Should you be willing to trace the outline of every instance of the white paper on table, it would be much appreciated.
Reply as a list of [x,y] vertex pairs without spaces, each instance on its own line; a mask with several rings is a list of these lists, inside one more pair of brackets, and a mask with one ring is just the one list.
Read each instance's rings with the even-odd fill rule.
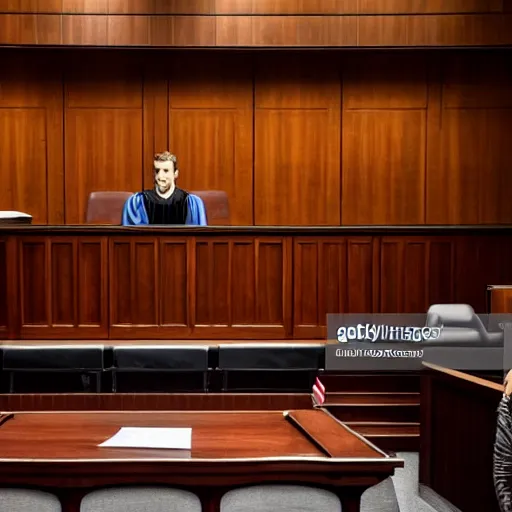
[[192,442],[192,428],[163,428],[151,427],[147,428],[139,427],[123,427],[113,436],[98,446],[103,447],[145,448],[168,449],[179,449],[190,450]]
[[0,219],[4,219],[25,218],[32,218],[32,216],[28,214],[23,212],[13,211],[1,211],[0,209]]

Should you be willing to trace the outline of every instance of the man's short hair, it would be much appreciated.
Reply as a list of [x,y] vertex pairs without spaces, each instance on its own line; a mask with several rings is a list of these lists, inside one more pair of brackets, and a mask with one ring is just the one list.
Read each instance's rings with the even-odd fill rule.
[[155,154],[154,159],[154,161],[163,162],[165,162],[169,161],[173,162],[175,171],[178,169],[177,158],[176,156],[167,151],[164,152]]

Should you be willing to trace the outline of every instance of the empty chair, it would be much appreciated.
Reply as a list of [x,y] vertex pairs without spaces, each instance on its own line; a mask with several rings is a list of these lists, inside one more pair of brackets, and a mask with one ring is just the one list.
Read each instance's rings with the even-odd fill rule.
[[481,319],[470,305],[464,304],[437,304],[430,307],[427,313],[426,327],[442,327],[439,339],[433,340],[428,340],[424,342],[430,345],[455,345],[459,346],[480,344],[496,346],[501,346],[503,343],[503,332],[488,332]]
[[223,191],[211,190],[207,190],[203,191],[194,191],[190,193],[200,197],[205,207],[208,225],[230,225],[230,214],[229,201],[227,193]]
[[99,191],[90,193],[88,201],[86,219],[87,224],[121,225],[122,220],[122,214],[124,205],[126,201],[133,193],[124,191]]
[[321,512],[342,512],[341,503],[338,497],[334,493],[318,488],[295,485],[259,485],[229,491],[221,497],[220,512]]
[[[238,489],[227,492],[221,499],[221,512],[320,512],[343,512],[340,500],[336,494],[325,490],[312,487],[293,485],[261,485]],[[361,512],[400,512],[395,490],[391,478],[388,478],[379,484],[365,491],[361,499]]]
[[[118,346],[113,348],[112,392],[141,392],[196,391],[206,392],[207,388],[208,366],[208,346],[160,345],[133,345],[131,346]],[[122,379],[123,374],[126,378]]]
[[259,344],[232,344],[219,346],[219,359],[218,368],[223,374],[223,390],[265,391],[302,392],[310,391],[314,379],[319,369],[324,367],[325,344],[263,343]]
[[[101,392],[101,376],[104,369],[104,347],[93,345],[51,346],[40,346],[36,345],[20,346],[2,346],[3,371],[9,376],[9,392],[49,392],[62,391],[63,385],[66,392]],[[51,379],[42,379],[41,374],[53,374]]]
[[18,488],[14,489],[8,488],[0,488],[0,512],[61,512],[62,508],[59,499],[55,496],[49,493],[37,490]]
[[88,494],[83,499],[80,506],[80,512],[202,512],[200,499],[194,494],[188,491],[177,489],[161,487],[128,487],[124,488],[118,487],[94,491]]

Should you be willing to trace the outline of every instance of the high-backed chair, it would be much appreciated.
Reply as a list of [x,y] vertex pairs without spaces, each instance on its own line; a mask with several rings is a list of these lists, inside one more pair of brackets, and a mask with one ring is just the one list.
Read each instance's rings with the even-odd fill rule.
[[204,203],[206,212],[208,225],[220,225],[225,226],[231,224],[230,217],[229,199],[227,193],[223,191],[213,190],[206,190],[204,191],[191,191],[190,193],[200,197]]
[[[326,490],[300,485],[260,485],[251,487],[241,488],[229,491],[221,498],[220,512],[312,512],[343,512],[340,500],[336,495]],[[388,478],[381,483],[366,490],[361,499],[361,512],[400,512],[395,489],[391,478]]]
[[[122,214],[125,201],[134,193],[121,191],[109,191],[107,192],[92,192],[89,197],[88,202],[86,220],[86,224],[97,224],[120,225],[122,221]],[[201,198],[205,207],[208,225],[230,225],[230,218],[229,199],[225,191],[206,190],[189,192]]]
[[318,372],[324,366],[325,344],[263,343],[249,344],[227,344],[219,346],[218,369],[222,372],[223,380],[223,391],[234,391],[303,392],[310,391],[313,382]]
[[[34,345],[23,346],[17,345],[10,346],[4,345],[1,349],[3,370],[9,377],[9,392],[14,393],[20,390],[24,392],[41,392],[41,389],[47,390],[48,385],[57,386],[56,380],[58,375],[66,374],[75,376],[73,384],[68,380],[69,392],[77,391],[82,392],[101,391],[101,376],[104,369],[104,347],[100,345],[82,345],[58,346],[46,345],[42,346]],[[54,378],[48,379],[41,379],[42,374],[47,376],[51,374]],[[25,378],[19,382],[15,377],[24,374]]]
[[[206,392],[208,372],[208,346],[164,345],[128,345],[113,347],[112,392],[128,392],[153,391],[160,392],[197,391]],[[119,378],[123,376],[127,377],[125,379]]]
[[80,507],[80,512],[184,512],[201,512],[202,510],[200,499],[194,494],[188,491],[177,489],[161,487],[127,487],[125,488],[111,488],[94,491],[86,495],[82,500]]
[[0,511],[17,512],[61,512],[62,508],[59,499],[52,494],[37,490],[18,488],[0,488]]
[[89,197],[88,202],[86,220],[86,224],[97,224],[120,225],[122,221],[122,214],[124,205],[126,201],[132,194],[132,192],[120,191],[102,191],[100,192],[92,192]]
[[466,304],[437,304],[431,306],[427,313],[426,327],[442,327],[440,337],[436,340],[426,340],[424,343],[431,345],[456,345],[460,346],[480,344],[496,346],[501,346],[503,343],[503,332],[488,332],[481,319],[470,305]]

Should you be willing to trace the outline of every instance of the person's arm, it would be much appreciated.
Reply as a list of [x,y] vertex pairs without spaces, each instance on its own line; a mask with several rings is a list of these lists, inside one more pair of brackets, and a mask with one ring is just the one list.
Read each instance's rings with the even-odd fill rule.
[[149,224],[147,213],[144,204],[143,196],[141,193],[137,193],[128,198],[123,208],[122,221],[122,226],[139,225],[144,225]]
[[206,226],[207,224],[206,210],[205,209],[204,204],[201,198],[193,194],[189,194],[187,198],[187,206],[186,225],[191,225]]
[[512,512],[512,491],[511,487],[512,477],[512,417],[510,407],[510,397],[505,394],[500,403],[498,409],[498,416],[496,436],[494,447],[494,468],[493,472],[495,489],[501,512]]
[[510,396],[512,395],[512,370],[510,370],[507,374],[504,380],[505,391],[505,395]]

